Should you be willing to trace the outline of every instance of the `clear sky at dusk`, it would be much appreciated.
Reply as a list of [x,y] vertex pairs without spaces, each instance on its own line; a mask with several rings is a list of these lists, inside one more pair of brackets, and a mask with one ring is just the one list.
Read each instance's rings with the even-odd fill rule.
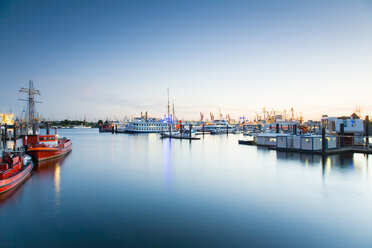
[[42,93],[39,98],[43,103],[36,106],[43,117],[58,119],[66,118],[81,119],[86,115],[89,119],[108,118],[138,115],[142,111],[148,110],[150,115],[159,117],[166,112],[167,90],[168,86],[179,117],[197,119],[200,112],[217,112],[219,108],[234,117],[251,116],[264,107],[279,109],[294,107],[296,112],[302,112],[305,118],[319,118],[321,114],[337,115],[350,114],[356,105],[360,105],[364,114],[372,114],[372,1],[156,1],[0,1],[0,111],[6,111],[11,107],[16,114],[21,114],[24,103],[17,100],[22,97],[18,89],[27,86],[29,78]]

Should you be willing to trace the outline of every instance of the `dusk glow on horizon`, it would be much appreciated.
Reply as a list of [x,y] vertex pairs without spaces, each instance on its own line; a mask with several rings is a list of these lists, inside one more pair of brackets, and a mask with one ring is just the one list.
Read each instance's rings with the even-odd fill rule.
[[356,106],[360,107],[363,115],[372,115],[372,1],[366,1],[84,1],[1,1],[0,6],[0,112],[7,112],[11,108],[15,115],[21,116],[25,103],[18,100],[23,97],[19,89],[27,86],[30,79],[42,95],[36,99],[42,102],[36,106],[38,112],[46,119],[83,119],[85,115],[90,120],[107,119],[122,119],[126,116],[137,116],[146,111],[153,117],[162,117],[167,111],[167,88],[170,88],[170,98],[180,119],[198,119],[201,111],[208,118],[210,112],[227,114],[236,119],[244,115],[251,119],[265,107],[269,110],[288,111],[291,107],[306,119],[319,119],[323,113],[331,116],[350,115]]

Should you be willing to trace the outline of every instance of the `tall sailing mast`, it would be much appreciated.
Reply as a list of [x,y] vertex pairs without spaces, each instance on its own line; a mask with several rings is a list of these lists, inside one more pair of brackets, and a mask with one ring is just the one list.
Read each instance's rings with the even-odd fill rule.
[[167,120],[169,124],[169,133],[171,136],[172,130],[172,121],[170,119],[170,110],[169,95],[169,88],[167,88],[168,102],[167,109],[168,107],[168,113]]
[[169,121],[170,113],[170,109],[169,96],[169,88],[167,88],[168,103],[167,107],[168,109],[168,116],[167,117]]
[[35,101],[35,95],[41,95],[39,91],[39,90],[34,89],[33,82],[34,81],[29,80],[29,87],[27,88],[23,88],[23,86],[20,90],[21,93],[26,93],[27,95],[27,99],[20,99],[18,100],[26,101],[28,102],[28,106],[27,113],[28,118],[26,119],[28,124],[30,124],[31,127],[35,122],[35,103],[40,103],[39,101]]
[[173,99],[172,110],[172,123],[176,120],[175,115],[174,101]]

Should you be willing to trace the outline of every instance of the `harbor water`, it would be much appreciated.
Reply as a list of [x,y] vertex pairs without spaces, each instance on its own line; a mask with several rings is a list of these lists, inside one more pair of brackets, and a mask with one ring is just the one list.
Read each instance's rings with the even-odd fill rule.
[[197,141],[160,139],[159,134],[121,134],[99,133],[97,129],[63,129],[59,131],[60,137],[66,136],[73,141],[73,151],[63,158],[42,163],[36,166],[31,177],[12,193],[0,197],[0,247],[7,247],[308,247],[372,247],[372,158],[362,154],[348,154],[327,156],[324,160],[317,155],[278,152],[253,146],[238,145],[239,135],[208,135]]

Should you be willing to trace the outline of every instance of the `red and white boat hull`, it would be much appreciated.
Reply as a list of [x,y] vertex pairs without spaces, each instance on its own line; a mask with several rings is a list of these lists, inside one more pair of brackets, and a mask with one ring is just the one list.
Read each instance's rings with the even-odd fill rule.
[[0,182],[0,193],[3,193],[8,191],[12,189],[23,182],[28,176],[32,170],[33,166],[33,164],[32,159],[28,156],[23,160],[25,160],[25,164],[20,172],[11,177],[5,179],[1,179]]
[[72,146],[71,141],[69,144],[64,147],[32,147],[27,150],[27,153],[33,157],[36,161],[42,161],[50,159],[59,157],[64,155],[69,152],[72,148]]

